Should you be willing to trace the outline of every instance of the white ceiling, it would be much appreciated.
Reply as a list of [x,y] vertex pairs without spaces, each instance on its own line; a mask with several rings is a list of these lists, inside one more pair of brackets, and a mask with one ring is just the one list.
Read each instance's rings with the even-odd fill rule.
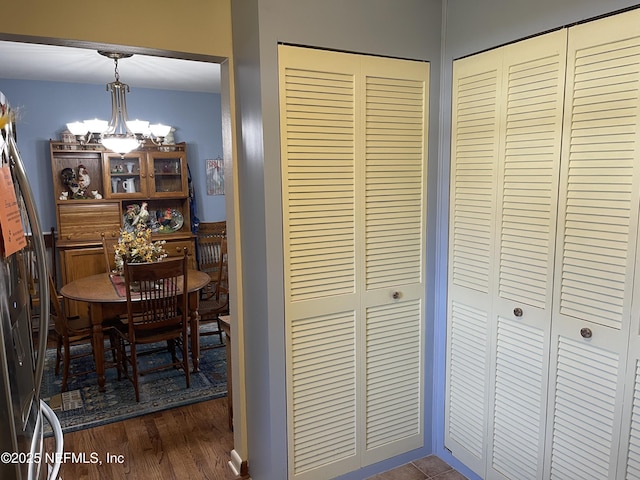
[[[105,84],[114,80],[114,61],[99,54],[93,49],[4,41],[0,41],[0,78],[99,84]],[[220,93],[220,69],[219,64],[207,62],[135,54],[131,57],[119,60],[118,65],[120,80],[132,87]]]

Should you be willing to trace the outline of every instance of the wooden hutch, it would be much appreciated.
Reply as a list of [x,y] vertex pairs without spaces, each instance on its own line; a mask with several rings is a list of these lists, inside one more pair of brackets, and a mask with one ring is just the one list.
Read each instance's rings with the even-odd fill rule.
[[[150,220],[154,227],[153,240],[166,240],[165,248],[169,256],[180,256],[186,250],[192,268],[196,268],[194,236],[191,232],[187,161],[185,143],[166,146],[157,146],[149,143],[123,156],[108,150],[98,144],[85,144],[51,141],[50,146],[54,199],[58,232],[57,246],[60,254],[60,266],[63,284],[85,276],[105,272],[106,268],[102,244],[103,237],[114,240],[118,238],[125,221],[125,215],[130,206],[139,207],[146,202]],[[82,165],[91,181],[82,195],[74,195],[64,177],[72,172],[76,177],[73,181],[82,185],[79,170]],[[68,301],[66,307],[69,315],[86,314],[87,306],[79,302]],[[69,192],[65,200],[63,192]]]

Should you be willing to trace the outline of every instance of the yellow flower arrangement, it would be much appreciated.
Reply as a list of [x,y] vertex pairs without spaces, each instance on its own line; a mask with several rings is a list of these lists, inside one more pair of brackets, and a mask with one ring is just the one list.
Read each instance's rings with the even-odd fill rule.
[[151,229],[143,228],[137,228],[131,232],[121,229],[120,233],[120,237],[115,247],[115,264],[117,271],[124,272],[124,263],[142,263],[159,261],[168,256],[164,248],[166,240],[151,242]]

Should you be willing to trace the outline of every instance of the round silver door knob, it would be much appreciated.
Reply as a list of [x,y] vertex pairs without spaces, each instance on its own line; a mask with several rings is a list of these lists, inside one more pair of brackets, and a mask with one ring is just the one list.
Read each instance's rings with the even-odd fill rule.
[[588,339],[586,338],[591,338],[593,334],[591,329],[589,328],[583,328],[580,330],[580,334],[583,338]]

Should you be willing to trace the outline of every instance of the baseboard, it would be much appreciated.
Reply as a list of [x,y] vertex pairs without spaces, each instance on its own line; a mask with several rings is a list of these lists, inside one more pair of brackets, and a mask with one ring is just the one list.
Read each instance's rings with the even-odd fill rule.
[[242,459],[235,449],[231,451],[231,459],[228,464],[230,468],[236,476],[245,479],[249,479],[248,466],[247,461]]

